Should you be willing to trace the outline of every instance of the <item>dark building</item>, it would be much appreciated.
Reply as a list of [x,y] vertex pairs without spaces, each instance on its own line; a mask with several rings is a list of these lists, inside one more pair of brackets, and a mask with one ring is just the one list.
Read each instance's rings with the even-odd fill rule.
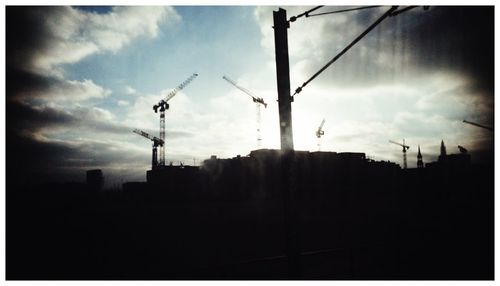
[[459,146],[460,154],[451,154],[447,155],[446,148],[442,139],[440,150],[440,155],[437,162],[432,162],[425,164],[426,168],[431,168],[437,170],[455,173],[462,173],[470,169],[471,165],[471,159],[465,148]]
[[446,148],[444,144],[444,142],[442,139],[441,144],[440,151],[440,155],[438,159],[440,161],[445,159],[443,158],[445,158],[447,154],[446,152]]
[[[9,279],[233,279],[285,279],[290,277],[287,268],[285,224],[291,212],[294,216],[292,235],[297,239],[303,279],[492,279],[494,260],[493,171],[472,165],[468,154],[442,155],[440,161],[427,164],[425,168],[402,169],[397,163],[371,160],[362,153],[313,152],[301,151],[294,152],[292,177],[283,176],[281,150],[260,149],[246,155],[222,160],[213,156],[200,166],[169,166],[147,171],[147,182],[131,182],[123,184],[123,192],[89,192],[86,184],[51,184],[27,193],[11,192],[7,218]],[[293,189],[294,198],[292,211],[286,212],[286,192]],[[102,172],[89,172],[89,179],[102,177]]]
[[101,190],[104,183],[104,177],[102,172],[99,168],[94,170],[88,170],[86,173],[86,181],[89,188],[93,190]]
[[203,179],[200,173],[200,168],[196,166],[186,166],[182,165],[176,166],[171,165],[167,166],[163,166],[147,171],[147,178],[148,190],[154,192],[173,198],[179,198],[200,197],[203,193],[204,188]]
[[[280,180],[281,176],[281,150],[261,149],[252,151],[248,156],[239,156],[228,159],[219,159],[214,156],[204,161],[200,171],[202,176],[207,179],[207,192],[215,196],[236,199],[273,199],[281,198]],[[319,152],[295,151],[294,163],[294,185],[299,188],[304,199],[318,199],[324,195],[333,195],[335,188],[349,184],[355,186],[368,178],[372,180],[379,180],[385,176],[393,176],[394,172],[400,169],[397,164],[389,162],[378,162],[367,159],[364,153],[346,152],[342,153],[332,152]]]
[[420,150],[420,146],[418,146],[417,162],[417,168],[420,168],[418,169],[424,168],[424,164],[422,158],[421,152]]
[[123,192],[141,192],[146,191],[148,186],[146,182],[127,182],[123,184],[122,187]]

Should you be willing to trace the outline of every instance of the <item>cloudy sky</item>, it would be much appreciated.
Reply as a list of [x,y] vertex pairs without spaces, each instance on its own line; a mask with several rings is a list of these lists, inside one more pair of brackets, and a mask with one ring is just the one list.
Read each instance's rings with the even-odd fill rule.
[[[159,136],[159,117],[152,108],[162,97],[195,72],[200,76],[174,97],[166,114],[166,162],[198,165],[211,155],[226,158],[247,154],[257,148],[256,107],[249,97],[222,79],[225,74],[269,104],[261,110],[262,148],[280,148],[272,12],[279,8],[275,6],[196,6],[148,7],[129,6],[125,7],[6,7],[7,87],[7,174],[20,172],[51,178],[84,179],[84,170],[101,167],[110,185],[130,180],[144,180],[151,163],[151,142],[131,132],[135,127]],[[437,159],[441,139],[445,142],[449,153],[458,153],[457,144],[467,148],[476,162],[492,160],[493,134],[485,129],[462,123],[463,118],[493,127],[493,7],[431,7],[428,11],[420,7],[387,19],[297,95],[293,104],[293,128],[295,149],[315,151],[319,148],[315,132],[323,117],[325,134],[321,141],[321,151],[364,152],[372,159],[392,161],[402,165],[401,148],[388,142],[404,140],[411,147],[408,153],[408,167],[416,167],[416,152],[419,144],[426,163]],[[390,7],[382,7],[353,12],[301,18],[291,24],[289,31],[290,76],[292,92],[324,65]],[[289,18],[313,7],[285,7]],[[314,12],[318,13],[350,8],[328,6]]]

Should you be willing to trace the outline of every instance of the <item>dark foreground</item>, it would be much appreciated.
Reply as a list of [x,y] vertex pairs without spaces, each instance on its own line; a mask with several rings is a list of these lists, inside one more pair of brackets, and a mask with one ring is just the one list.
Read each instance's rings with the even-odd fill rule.
[[377,176],[343,178],[336,183],[321,186],[298,182],[297,220],[294,224],[300,248],[300,270],[289,274],[285,252],[284,204],[281,196],[235,198],[213,195],[183,197],[174,195],[187,191],[180,188],[173,191],[151,190],[145,185],[142,191],[124,192],[95,192],[77,184],[47,185],[26,190],[12,187],[7,189],[7,222],[6,227],[7,279],[98,279],[371,279],[459,279],[494,280],[494,238],[493,169],[474,167],[463,172],[440,174],[399,171],[397,179]]

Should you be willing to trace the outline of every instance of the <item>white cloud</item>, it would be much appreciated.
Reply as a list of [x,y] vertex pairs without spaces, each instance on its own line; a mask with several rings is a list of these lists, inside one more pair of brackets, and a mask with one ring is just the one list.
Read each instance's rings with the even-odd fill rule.
[[[143,130],[157,130],[159,127],[159,115],[154,113],[153,105],[159,102],[160,97],[157,95],[140,95],[134,98],[134,100],[129,107],[126,118],[123,120],[124,124]],[[153,134],[156,136],[158,134]]]
[[63,72],[60,65],[75,63],[88,56],[96,53],[109,52],[115,53],[135,39],[141,37],[153,38],[158,35],[161,23],[173,24],[181,20],[179,15],[172,7],[132,6],[114,7],[110,13],[102,14],[84,12],[71,7],[58,7],[51,9],[42,10],[43,24],[49,39],[45,39],[47,44],[39,47],[34,51],[35,55],[29,68],[36,73],[55,75],[61,77]]
[[136,89],[135,89],[132,87],[128,85],[125,86],[125,91],[127,95],[132,95],[137,93]]
[[110,95],[111,91],[95,84],[92,80],[84,79],[83,81],[69,80],[55,80],[48,83],[45,87],[18,94],[17,97],[23,100],[31,99],[32,100],[37,100],[54,101],[59,103],[66,102],[70,102],[72,103],[79,102],[94,98],[104,98]]
[[81,106],[77,106],[72,112],[73,116],[83,120],[92,120],[97,121],[108,122],[113,121],[115,117],[111,112],[107,110],[102,108],[94,107],[89,108]]
[[[222,157],[230,157],[238,155],[245,155],[256,148],[256,107],[250,98],[235,88],[229,88],[227,93],[223,93],[209,99],[205,105],[200,105],[191,97],[189,88],[178,93],[169,101],[170,109],[166,111],[165,123],[166,127],[166,152],[167,162],[173,158],[181,159],[192,164],[192,158],[196,158],[199,162],[213,154]],[[159,113],[155,114],[152,107],[166,94],[172,89],[166,89],[155,94],[135,96],[129,108],[123,123],[152,133],[152,135],[158,136],[159,131]],[[267,119],[271,113],[273,117],[278,113],[270,110],[277,106],[271,102],[267,109],[262,109],[263,129],[263,147],[267,147],[267,140],[265,132],[270,124]],[[149,149],[150,145],[137,138],[137,142]],[[190,136],[172,136],[172,134],[181,132]],[[255,94],[266,97],[260,90],[256,90]],[[235,79],[238,83],[240,79]]]
[[125,106],[129,106],[130,104],[128,101],[120,100],[117,101],[118,106],[123,106],[121,107]]
[[33,106],[25,105],[25,108],[31,109],[28,123],[24,125],[25,130],[33,134],[38,134],[43,137],[52,138],[68,138],[74,133],[79,137],[83,136],[87,138],[104,138],[123,135],[129,133],[131,129],[117,120],[115,115],[107,109],[96,107],[87,107],[76,104],[75,108],[51,103],[50,104],[36,105]]

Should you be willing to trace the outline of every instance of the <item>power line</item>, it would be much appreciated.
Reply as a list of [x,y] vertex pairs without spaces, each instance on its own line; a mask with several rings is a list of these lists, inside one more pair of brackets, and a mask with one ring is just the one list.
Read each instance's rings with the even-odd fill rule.
[[[352,42],[331,60],[308,80],[295,90],[295,92],[292,96],[301,92],[304,87],[321,73],[332,64],[360,40],[381,22],[386,18],[396,16],[402,13],[417,7],[419,6],[408,6],[399,10],[397,10],[399,6],[393,6],[378,19],[361,34]],[[317,14],[309,15],[309,12],[313,11],[317,9],[322,6],[319,6],[315,8],[300,14],[300,16],[306,15],[306,17],[323,15],[350,11],[366,9],[371,8],[382,7],[380,6],[370,6],[354,8],[334,11]],[[423,6],[424,10],[428,10],[430,6]]]
[[296,16],[292,16],[289,21],[289,22],[293,22],[297,20],[299,18],[304,16],[308,17],[308,15],[309,13],[314,11],[324,6],[322,5],[320,6],[316,6],[316,7],[309,10]]
[[[391,18],[393,16],[395,16],[402,13],[414,8],[419,7],[417,6],[410,6],[406,7],[402,9],[395,11],[391,14]],[[424,5],[424,9],[427,10],[425,7],[428,7]]]
[[386,12],[370,26],[354,40],[345,48],[316,73],[309,79],[296,89],[294,94],[292,96],[301,92],[304,87],[321,73],[332,64],[337,60],[344,54],[353,46],[367,34],[386,18],[390,16],[392,12],[393,12],[399,7],[397,6],[393,6]]
[[354,8],[339,10],[334,11],[326,12],[315,14],[306,14],[306,17],[309,17],[318,16],[332,14],[346,12],[359,10],[368,9],[382,7],[381,5],[377,5],[375,6],[366,6]]

